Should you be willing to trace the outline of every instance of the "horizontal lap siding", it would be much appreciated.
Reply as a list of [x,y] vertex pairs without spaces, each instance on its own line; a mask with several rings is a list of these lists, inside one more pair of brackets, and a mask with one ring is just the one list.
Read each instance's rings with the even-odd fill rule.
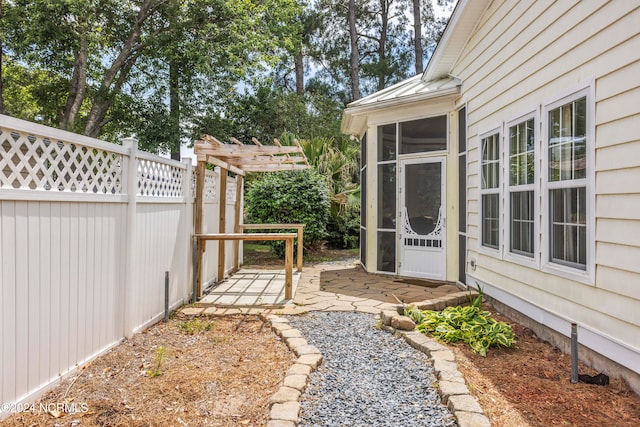
[[[640,241],[637,232],[640,228],[640,97],[640,10],[636,1],[580,2],[563,0],[530,2],[498,1],[491,3],[451,73],[463,79],[462,100],[467,106],[469,176],[468,257],[479,261],[476,271],[468,270],[470,274],[542,307],[579,321],[618,340],[640,349],[638,306],[640,299]],[[529,112],[539,111],[540,106],[556,99],[578,85],[595,78],[596,144],[595,168],[596,220],[596,286],[588,286],[497,258],[478,253],[478,237],[479,134]],[[502,202],[502,214],[508,204]],[[542,221],[542,213],[535,219]]]

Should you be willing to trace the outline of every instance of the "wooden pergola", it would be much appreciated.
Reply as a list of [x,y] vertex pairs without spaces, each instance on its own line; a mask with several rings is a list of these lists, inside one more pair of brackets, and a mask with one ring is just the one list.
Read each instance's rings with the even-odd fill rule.
[[[218,240],[218,281],[224,280],[225,274],[225,240],[234,240],[234,270],[239,269],[239,242],[246,240],[284,240],[286,245],[285,272],[285,298],[292,299],[292,253],[293,239],[298,236],[298,271],[302,269],[302,229],[305,224],[272,224],[250,225],[241,224],[241,211],[243,192],[243,180],[246,173],[255,172],[268,172],[309,169],[309,165],[303,150],[298,141],[294,140],[294,146],[283,146],[276,138],[273,145],[263,145],[256,138],[252,138],[253,145],[245,144],[232,137],[231,144],[223,143],[209,135],[202,135],[200,140],[195,142],[194,149],[197,159],[196,178],[195,215],[194,300],[202,295],[202,257],[208,240]],[[219,206],[219,233],[203,235],[204,193],[206,167],[207,163],[220,168],[220,185],[217,190]],[[236,174],[236,187],[234,233],[225,233],[226,225],[226,200],[228,171]],[[246,234],[241,231],[245,229],[297,229],[298,233],[258,233]]]

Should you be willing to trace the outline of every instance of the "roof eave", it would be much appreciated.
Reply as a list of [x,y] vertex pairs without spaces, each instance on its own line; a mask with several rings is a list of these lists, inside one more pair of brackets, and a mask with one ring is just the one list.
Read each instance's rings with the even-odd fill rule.
[[345,134],[362,135],[366,129],[367,114],[375,111],[397,106],[407,106],[407,105],[437,98],[441,98],[454,97],[460,95],[460,85],[453,87],[429,92],[410,95],[387,100],[378,101],[371,104],[348,107],[344,110],[342,119],[341,132]]
[[490,3],[490,0],[459,0],[435,49],[428,62],[422,77],[422,81],[429,81],[450,75],[451,69],[458,58],[469,37],[473,32],[477,26],[480,18]]

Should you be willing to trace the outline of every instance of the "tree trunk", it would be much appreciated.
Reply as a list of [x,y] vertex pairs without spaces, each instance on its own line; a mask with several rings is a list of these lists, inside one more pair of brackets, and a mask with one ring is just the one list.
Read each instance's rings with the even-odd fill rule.
[[87,80],[88,52],[88,40],[85,33],[83,34],[80,41],[80,46],[79,50],[76,54],[76,59],[74,65],[73,74],[70,83],[67,101],[63,115],[60,121],[60,129],[70,130],[74,129],[77,116],[86,94]]
[[179,88],[179,68],[175,60],[171,58],[169,66],[169,84],[170,88],[169,92],[170,98],[169,126],[171,127],[170,136],[171,134],[171,158],[175,160],[180,160],[180,111]]
[[386,76],[388,69],[386,62],[386,45],[389,21],[389,7],[388,0],[380,0],[381,12],[381,29],[378,47],[378,56],[381,66],[379,70],[377,90],[381,90],[385,88],[386,84]]
[[355,0],[349,0],[348,15],[350,38],[350,46],[351,50],[350,55],[350,70],[351,76],[352,102],[361,98],[359,74],[360,71],[359,64],[358,37],[356,25],[356,19]]
[[[4,38],[3,29],[0,29],[0,44],[0,114],[5,114],[4,104],[3,83],[3,52]],[[0,0],[0,17],[4,17],[3,14],[4,13],[3,8],[3,0]]]
[[415,64],[416,74],[420,74],[424,72],[423,63],[423,57],[422,34],[421,15],[420,0],[413,0],[414,38],[415,60]]
[[302,46],[298,52],[295,57],[295,65],[296,87],[296,93],[299,97],[304,95],[304,66],[303,59]]
[[3,87],[3,57],[2,59],[3,53],[3,43],[1,39],[0,40],[0,114],[5,114],[4,104]]
[[135,63],[142,47],[140,46],[141,32],[141,28],[146,19],[155,11],[152,7],[152,0],[144,0],[141,6],[128,39],[122,49],[105,74],[100,85],[99,89],[88,116],[87,122],[85,127],[84,134],[88,136],[94,137],[98,136],[102,128],[108,121],[105,121],[105,117],[113,102],[114,95],[119,91],[126,80],[129,72]]

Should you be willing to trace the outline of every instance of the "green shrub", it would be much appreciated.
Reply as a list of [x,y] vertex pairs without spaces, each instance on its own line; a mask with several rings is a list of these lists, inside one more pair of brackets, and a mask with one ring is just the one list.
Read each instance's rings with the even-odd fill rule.
[[342,249],[350,249],[359,247],[360,231],[360,211],[348,210],[344,212],[336,214],[332,213],[327,224],[327,229],[328,233],[327,242],[330,247]]
[[485,357],[489,348],[500,346],[509,347],[515,343],[517,338],[509,323],[496,321],[488,311],[481,311],[482,293],[474,300],[470,306],[456,306],[448,307],[441,311],[434,311],[428,310],[422,311],[414,307],[405,308],[405,315],[409,316],[417,325],[416,329],[421,332],[430,334],[439,340],[446,343],[453,343],[461,340],[468,344],[473,351]]
[[[304,231],[304,242],[305,248],[315,247],[327,237],[326,226],[329,215],[329,207],[330,203],[327,184],[324,178],[312,170],[271,173],[267,174],[261,178],[252,182],[245,196],[245,212],[247,216],[247,223],[301,223],[306,224]],[[270,242],[275,254],[280,257],[284,257],[285,247],[283,240]]]

